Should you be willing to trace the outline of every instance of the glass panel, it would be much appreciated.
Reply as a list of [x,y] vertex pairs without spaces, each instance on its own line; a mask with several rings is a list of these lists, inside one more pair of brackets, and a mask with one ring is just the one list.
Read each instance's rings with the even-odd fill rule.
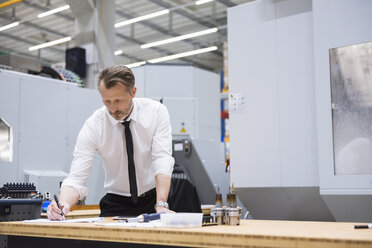
[[0,118],[0,161],[12,162],[13,152],[13,141],[12,128],[4,119]]
[[334,149],[335,174],[340,175],[363,174],[372,174],[372,73],[372,42],[331,49],[330,50],[331,90],[332,104],[333,141]]

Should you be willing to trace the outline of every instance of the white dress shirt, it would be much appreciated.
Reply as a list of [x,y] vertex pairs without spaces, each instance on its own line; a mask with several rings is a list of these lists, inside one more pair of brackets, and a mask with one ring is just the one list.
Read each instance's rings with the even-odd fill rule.
[[[73,155],[74,155],[69,175],[63,182],[62,186],[70,186],[78,191],[81,199],[88,194],[88,190],[85,186],[91,168],[97,152],[102,157],[105,174],[105,178],[104,187],[107,192],[125,196],[130,196],[130,190],[128,172],[128,163],[124,130],[122,122],[115,119],[110,115],[105,106],[95,111],[93,115],[87,119],[79,134]],[[155,188],[155,175],[160,174],[165,174],[170,176],[173,170],[174,160],[172,156],[172,141],[171,128],[169,114],[165,106],[158,102],[144,98],[133,98],[134,108],[127,120],[131,120],[130,127],[133,140],[134,156],[138,193],[140,195],[149,190]]]

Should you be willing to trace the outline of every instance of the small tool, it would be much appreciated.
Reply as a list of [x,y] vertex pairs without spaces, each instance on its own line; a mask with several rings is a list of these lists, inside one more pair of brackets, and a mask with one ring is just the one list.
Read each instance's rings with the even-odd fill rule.
[[58,208],[59,208],[61,212],[61,216],[62,216],[64,220],[65,218],[65,216],[61,207],[57,196],[55,195],[54,194],[54,199],[56,203]]
[[125,222],[147,222],[160,219],[160,217],[161,213],[154,213],[152,214],[142,214],[134,218],[129,218],[125,220],[123,221]]
[[354,228],[357,229],[372,229],[372,224],[368,224],[364,225],[355,225]]

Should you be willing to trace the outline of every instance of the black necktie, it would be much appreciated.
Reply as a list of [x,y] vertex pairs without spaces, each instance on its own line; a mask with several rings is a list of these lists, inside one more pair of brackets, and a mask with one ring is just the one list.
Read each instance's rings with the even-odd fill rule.
[[136,176],[134,160],[133,155],[134,154],[133,149],[133,142],[131,133],[129,125],[131,121],[126,121],[122,123],[125,127],[126,146],[127,150],[128,162],[128,169],[130,188],[131,198],[134,204],[135,203],[136,204],[138,199],[137,196],[137,189]]

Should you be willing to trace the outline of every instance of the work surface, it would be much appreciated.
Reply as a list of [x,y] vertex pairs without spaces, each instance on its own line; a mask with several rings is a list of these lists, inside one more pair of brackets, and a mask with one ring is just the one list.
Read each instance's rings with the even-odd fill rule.
[[[196,228],[184,228],[180,229],[162,228],[141,228],[119,227],[99,226],[92,223],[39,223],[5,222],[0,222],[0,234],[56,238],[104,241],[147,244],[198,247],[309,247],[372,247],[372,229],[354,229],[354,223],[320,222],[288,221],[248,220],[241,220],[241,226],[211,226]],[[105,218],[104,222],[112,222],[111,218]]]

